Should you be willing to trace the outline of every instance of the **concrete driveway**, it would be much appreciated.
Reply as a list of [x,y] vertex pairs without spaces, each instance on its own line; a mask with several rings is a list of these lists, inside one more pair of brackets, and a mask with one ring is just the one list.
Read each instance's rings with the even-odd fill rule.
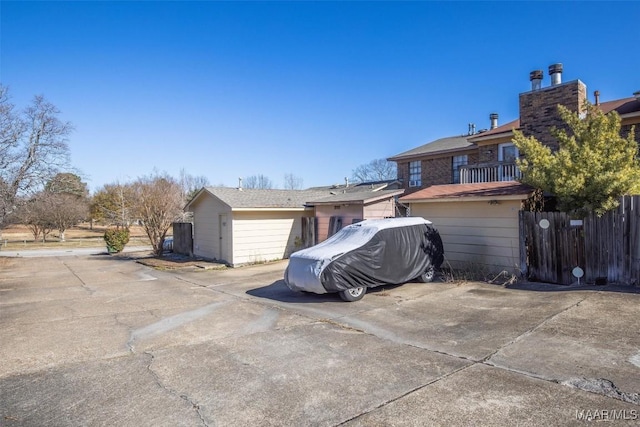
[[590,421],[609,421],[615,425],[640,424],[640,296],[635,288],[574,289],[549,286],[514,289],[479,283],[415,283],[375,290],[356,303],[344,303],[335,295],[294,294],[280,280],[287,262],[219,271],[157,271],[128,260],[97,255],[38,258],[0,258],[0,425],[5,426],[262,426],[266,426],[583,425]]

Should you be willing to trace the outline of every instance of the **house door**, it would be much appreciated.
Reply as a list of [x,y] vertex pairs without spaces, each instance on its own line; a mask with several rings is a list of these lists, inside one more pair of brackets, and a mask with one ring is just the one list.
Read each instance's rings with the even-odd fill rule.
[[512,143],[506,143],[502,144],[499,144],[498,155],[498,159],[500,163],[498,170],[499,175],[498,180],[501,181],[514,181],[517,177],[517,173],[515,163],[519,156],[518,148]]
[[228,249],[229,245],[228,236],[228,218],[227,214],[219,214],[219,227],[218,231],[219,243],[218,253],[219,255],[218,259],[228,262],[230,262]]

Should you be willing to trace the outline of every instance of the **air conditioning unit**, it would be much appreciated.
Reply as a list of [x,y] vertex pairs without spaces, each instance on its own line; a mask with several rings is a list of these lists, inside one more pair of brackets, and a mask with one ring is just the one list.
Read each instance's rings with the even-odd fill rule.
[[420,185],[420,182],[416,180],[410,180],[409,183],[409,187],[415,187]]

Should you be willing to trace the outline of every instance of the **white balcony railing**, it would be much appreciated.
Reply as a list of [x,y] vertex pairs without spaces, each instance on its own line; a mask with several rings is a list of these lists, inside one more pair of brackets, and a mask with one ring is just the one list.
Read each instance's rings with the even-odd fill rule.
[[476,165],[468,165],[460,166],[460,183],[464,184],[473,183],[478,183],[504,181],[511,181],[519,179],[521,177],[521,173],[518,167],[513,163],[501,163],[482,164]]

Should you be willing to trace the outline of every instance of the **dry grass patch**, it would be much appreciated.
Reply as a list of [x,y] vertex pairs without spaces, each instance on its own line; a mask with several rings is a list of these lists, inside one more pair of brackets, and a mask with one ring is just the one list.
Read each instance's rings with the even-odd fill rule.
[[[33,235],[26,225],[12,225],[7,228],[2,230],[2,237],[0,241],[1,249],[8,250],[21,250],[44,249],[97,247],[105,247],[105,243],[103,237],[105,230],[109,227],[101,225],[94,225],[92,229],[89,223],[83,223],[65,231],[65,242],[60,241],[57,231],[54,231],[47,236],[46,242],[38,241],[34,241]],[[151,245],[142,227],[133,225],[130,229],[130,240],[127,246],[142,246]]]

